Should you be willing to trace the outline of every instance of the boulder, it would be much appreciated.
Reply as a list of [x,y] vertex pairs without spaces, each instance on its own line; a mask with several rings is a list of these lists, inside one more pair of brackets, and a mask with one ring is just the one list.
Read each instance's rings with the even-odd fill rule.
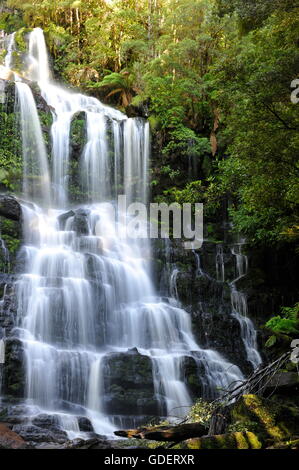
[[58,217],[58,219],[60,230],[64,230],[65,228],[66,221],[71,217],[73,217],[75,214],[73,210],[71,210],[67,212],[62,214]]
[[5,424],[1,423],[0,424],[0,449],[25,449],[27,445],[26,444],[25,440],[19,435],[15,432],[10,430]]
[[291,372],[279,371],[272,377],[270,379],[267,383],[267,388],[272,389],[277,389],[281,388],[285,389],[289,388],[298,387],[299,385],[299,374],[296,372]]
[[79,235],[88,235],[90,230],[88,218],[90,211],[86,209],[80,208],[75,211],[75,213],[73,223],[73,230]]
[[22,212],[21,207],[19,203],[13,196],[5,195],[1,194],[3,195],[0,195],[0,216],[2,216],[9,219],[17,221],[20,221]]
[[130,414],[145,414],[154,415],[158,414],[159,407],[154,390],[152,370],[152,363],[149,357],[141,355],[133,349],[125,353],[111,353],[105,358],[104,373],[105,399],[106,410],[111,413],[127,415]]
[[80,431],[85,432],[93,432],[94,430],[91,421],[86,417],[83,416],[78,418],[78,423]]

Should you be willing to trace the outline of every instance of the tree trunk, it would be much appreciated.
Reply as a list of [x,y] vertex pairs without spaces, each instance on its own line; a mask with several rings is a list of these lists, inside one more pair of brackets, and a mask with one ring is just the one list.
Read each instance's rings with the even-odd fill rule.
[[202,424],[198,423],[192,423],[190,424],[185,424],[174,426],[161,426],[147,427],[136,429],[115,431],[115,435],[122,437],[141,439],[153,440],[167,442],[178,442],[192,438],[199,437],[207,435],[207,430]]

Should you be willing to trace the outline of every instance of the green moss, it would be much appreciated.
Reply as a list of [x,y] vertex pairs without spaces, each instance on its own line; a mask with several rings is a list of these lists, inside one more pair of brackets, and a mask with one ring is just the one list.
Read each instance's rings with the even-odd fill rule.
[[175,449],[181,448],[185,448],[194,450],[203,449],[259,449],[263,446],[257,435],[251,432],[235,432],[231,433],[201,438],[190,439],[174,447]]
[[296,427],[298,424],[298,417],[299,413],[298,408],[284,403],[282,404],[275,401],[266,400],[254,395],[245,395],[240,402],[235,405],[231,413],[232,422],[228,430],[240,430],[253,431],[263,440],[278,442],[289,439],[292,434],[296,432]]
[[252,432],[246,432],[246,435],[248,440],[250,444],[250,448],[253,449],[259,449],[262,447],[262,443],[259,440],[257,436],[257,435]]
[[4,241],[5,245],[9,252],[9,268],[6,262],[2,257],[0,252],[0,269],[6,272],[11,269],[13,270],[13,266],[16,258],[16,255],[20,247],[21,243],[21,239],[20,226],[18,222],[4,218],[5,217],[0,217],[0,229],[1,237]]

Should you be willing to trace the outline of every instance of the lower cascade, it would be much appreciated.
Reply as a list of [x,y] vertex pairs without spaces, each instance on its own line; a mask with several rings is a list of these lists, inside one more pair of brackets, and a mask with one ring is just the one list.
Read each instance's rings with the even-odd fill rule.
[[[240,369],[215,350],[201,347],[193,335],[190,314],[185,311],[177,298],[176,282],[177,270],[169,274],[169,286],[162,297],[157,294],[151,270],[151,243],[144,239],[123,238],[119,235],[127,222],[125,214],[115,224],[115,213],[112,209],[121,187],[129,202],[147,202],[150,137],[148,122],[139,118],[130,118],[118,111],[103,105],[97,99],[64,90],[52,80],[43,32],[38,27],[29,34],[29,44],[24,77],[38,83],[43,97],[54,115],[51,131],[51,166],[49,161],[34,98],[26,80],[16,77],[16,107],[20,115],[23,149],[23,198],[22,203],[24,240],[21,252],[24,268],[16,283],[18,303],[17,318],[17,332],[24,346],[26,361],[26,389],[27,405],[33,416],[42,412],[55,415],[70,438],[80,434],[82,416],[89,419],[95,432],[111,436],[118,426],[142,420],[149,416],[159,416],[173,419],[185,417],[194,398],[186,382],[186,367],[191,364],[196,370],[203,398],[212,399],[244,378]],[[240,248],[232,253],[236,257],[237,277],[231,284],[232,315],[238,320],[248,360],[254,369],[261,364],[253,325],[246,315],[246,300],[236,287],[237,279],[245,275],[248,268]],[[87,197],[78,207],[69,205],[70,130],[72,118],[77,113],[86,113],[86,142],[82,153],[79,171],[82,186]],[[220,248],[217,254],[217,272],[219,280],[224,281],[225,275]],[[11,68],[11,56],[14,46],[12,36],[5,66]],[[131,396],[124,397],[120,379],[130,390]],[[4,356],[4,343],[0,340],[0,364]],[[199,263],[198,272],[203,275]]]

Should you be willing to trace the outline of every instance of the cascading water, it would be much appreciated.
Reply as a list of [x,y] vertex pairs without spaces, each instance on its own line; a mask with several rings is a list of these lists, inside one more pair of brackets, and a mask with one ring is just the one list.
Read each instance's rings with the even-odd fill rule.
[[248,261],[247,256],[242,253],[242,247],[243,243],[240,243],[233,246],[231,250],[236,260],[236,273],[237,277],[230,283],[231,289],[231,294],[232,314],[238,321],[240,325],[242,338],[247,354],[247,359],[251,364],[254,370],[261,365],[262,361],[261,357],[258,351],[257,342],[257,334],[252,321],[248,316],[248,311],[246,295],[242,292],[238,291],[236,285],[237,281],[246,276],[248,269]]
[[23,191],[26,198],[35,200],[49,207],[51,197],[50,182],[47,155],[45,144],[43,139],[41,127],[34,98],[31,90],[29,86],[21,81],[17,81],[16,84],[17,99],[16,104],[16,111],[20,113],[20,119],[22,138],[23,160]]
[[[42,30],[37,28],[29,35],[29,50],[26,73],[28,78],[38,81],[43,96],[53,112],[52,139],[52,177],[50,182],[45,147],[34,100],[29,87],[21,82],[16,83],[22,128],[25,196],[32,202],[23,204],[25,273],[17,281],[19,329],[26,353],[28,403],[58,415],[62,426],[73,437],[79,430],[76,415],[84,413],[90,418],[96,432],[110,434],[114,428],[112,411],[107,415],[105,398],[107,393],[105,378],[109,370],[109,359],[116,354],[125,354],[137,348],[139,354],[150,359],[152,366],[152,381],[160,415],[184,416],[193,401],[184,380],[184,361],[189,358],[197,364],[205,397],[216,397],[218,388],[228,389],[231,383],[244,379],[241,371],[215,351],[200,349],[192,333],[190,315],[182,309],[177,300],[162,301],[157,295],[149,273],[150,247],[145,240],[120,238],[119,231],[128,221],[128,216],[124,216],[115,224],[113,207],[106,202],[123,191],[129,201],[147,201],[147,179],[149,155],[149,125],[140,119],[129,119],[123,114],[104,105],[94,98],[70,92],[58,86],[51,80],[46,47]],[[79,112],[86,113],[87,141],[81,158],[81,171],[82,185],[87,193],[89,205],[67,211],[68,191],[70,128],[73,116]],[[26,184],[34,174],[33,185]],[[112,134],[112,146],[108,135]],[[173,276],[174,285],[177,272]]]
[[8,69],[12,69],[13,53],[15,49],[15,33],[13,33],[7,37],[7,51],[4,62],[4,66]]

